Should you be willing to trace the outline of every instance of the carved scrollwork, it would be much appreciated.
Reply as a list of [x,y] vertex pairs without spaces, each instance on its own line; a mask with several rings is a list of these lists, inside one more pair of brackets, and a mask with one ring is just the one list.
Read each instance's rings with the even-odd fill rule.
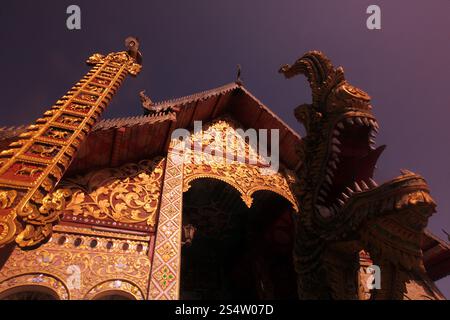
[[[75,234],[55,232],[49,241],[35,250],[25,251],[16,248],[0,271],[0,292],[10,289],[18,285],[50,285],[58,292],[61,299],[85,299],[105,290],[112,290],[129,292],[139,299],[143,299],[148,282],[151,265],[150,260],[145,251],[137,251],[138,245],[147,247],[147,242],[121,239],[107,236],[101,233],[88,236],[82,236]],[[122,248],[121,243],[127,243],[130,247],[125,252]],[[75,239],[81,239],[81,245],[74,246]],[[94,248],[90,244],[94,239],[98,245]],[[60,279],[57,286],[51,278]],[[107,243],[114,243],[113,247],[108,247]],[[24,279],[24,281],[11,280],[9,279]],[[64,243],[60,242],[61,238],[65,239]]]
[[58,222],[62,212],[66,205],[67,201],[71,196],[71,191],[67,189],[59,189],[54,192],[44,197],[40,206],[36,203],[28,202],[24,205],[22,209],[17,211],[17,215],[26,223],[25,227],[16,238],[16,242],[22,247],[31,247],[42,242],[50,236],[52,232],[52,228],[54,223]]
[[188,164],[184,166],[184,192],[188,191],[192,181],[203,178],[210,178],[220,180],[229,184],[241,193],[241,197],[245,204],[250,208],[253,202],[253,193],[264,190],[275,192],[289,201],[292,205],[295,211],[298,212],[298,205],[296,199],[292,193],[285,177],[279,173],[268,175],[261,174],[261,169],[257,167],[239,163],[235,163],[228,165],[223,165],[212,163],[210,164],[205,163],[201,165]]
[[0,294],[3,294],[7,291],[14,288],[34,286],[38,286],[45,287],[51,289],[55,294],[59,300],[69,300],[69,293],[66,287],[61,280],[53,276],[45,274],[38,273],[30,274],[25,274],[13,277],[0,283]]
[[[201,132],[193,132],[190,138],[195,147],[196,143],[202,147],[199,152],[197,148],[184,150],[184,156],[185,160],[183,189],[185,193],[189,188],[192,181],[203,178],[217,179],[229,184],[239,191],[245,204],[250,208],[253,202],[253,193],[264,190],[275,192],[289,201],[297,213],[298,207],[297,201],[291,190],[291,186],[296,183],[296,177],[285,170],[276,172],[267,167],[267,159],[260,155],[255,147],[245,141],[242,135],[238,133],[239,124],[228,117],[224,117],[204,126]],[[229,160],[231,156],[236,156],[234,161]],[[212,152],[203,152],[207,148]]]
[[156,215],[158,207],[160,194],[162,177],[165,159],[158,158],[153,161],[147,160],[142,161],[136,164],[128,164],[116,169],[105,169],[91,173],[85,176],[67,180],[62,183],[65,188],[69,188],[73,194],[72,200],[67,206],[65,212],[75,216],[92,217],[99,220],[111,219],[117,222],[128,223],[132,224],[145,222],[148,226],[154,226],[156,222]]
[[7,191],[1,191],[0,194],[0,208],[2,209],[6,209],[11,207],[14,201],[17,196],[17,192],[14,190],[9,190]]
[[123,51],[122,52],[112,53],[105,56],[98,53],[94,54],[87,59],[87,64],[93,65],[103,63],[110,61],[119,64],[125,64],[125,70],[131,74],[131,75],[136,76],[142,70],[142,66],[135,61],[127,52]]
[[125,292],[129,294],[137,300],[144,300],[144,296],[139,288],[134,284],[128,281],[118,279],[116,280],[112,280],[101,283],[92,288],[86,295],[83,299],[88,300],[95,299],[104,293],[111,292]]
[[[68,168],[80,146],[123,81],[127,73],[136,76],[140,69],[141,56],[138,50],[138,40],[133,38],[127,42],[127,52],[112,53],[105,56],[96,53],[88,59],[88,63],[96,65],[62,97],[33,124],[28,127],[26,131],[18,136],[19,140],[11,143],[7,149],[2,151],[0,157],[0,247],[12,241],[15,237],[21,246],[36,245],[45,239],[50,235],[53,223],[59,219],[59,209],[64,192],[60,193],[54,193],[51,198],[44,198],[52,192]],[[17,191],[13,201],[11,190]]]

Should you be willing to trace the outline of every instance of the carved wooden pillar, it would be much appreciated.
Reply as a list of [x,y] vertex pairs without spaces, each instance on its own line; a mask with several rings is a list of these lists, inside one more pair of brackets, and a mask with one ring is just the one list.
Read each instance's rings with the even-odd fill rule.
[[162,192],[161,205],[159,215],[159,220],[157,229],[155,249],[153,259],[150,283],[149,300],[174,300],[179,299],[180,277],[181,251],[182,220],[183,178],[183,161],[176,156],[173,148],[173,144],[170,145],[168,153]]

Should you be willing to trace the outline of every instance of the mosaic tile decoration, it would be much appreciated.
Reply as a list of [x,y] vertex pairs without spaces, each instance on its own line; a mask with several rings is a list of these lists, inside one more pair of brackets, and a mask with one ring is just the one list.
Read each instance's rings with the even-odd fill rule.
[[171,150],[169,150],[162,192],[161,205],[158,224],[152,270],[150,283],[149,300],[176,300],[179,298],[180,276],[181,240],[182,209],[183,165],[183,161],[176,161]]

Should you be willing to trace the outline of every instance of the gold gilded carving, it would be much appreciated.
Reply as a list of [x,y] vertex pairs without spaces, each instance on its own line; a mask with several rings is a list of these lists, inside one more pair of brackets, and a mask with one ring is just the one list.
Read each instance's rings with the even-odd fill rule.
[[111,81],[99,78],[95,78],[94,81],[95,83],[107,86],[110,82]]
[[58,147],[54,146],[47,146],[40,144],[34,144],[30,149],[30,153],[43,157],[52,157],[54,153],[58,150]]
[[17,175],[31,177],[36,176],[34,175],[38,174],[42,173],[43,170],[39,168],[31,167],[24,164],[21,164],[20,168],[15,172],[15,175]]
[[[238,123],[229,117],[225,117],[215,120],[210,123],[204,125],[201,131],[197,132],[192,132],[190,138],[194,146],[194,150],[186,150],[186,155],[197,162],[200,161],[218,161],[233,160],[253,164],[267,165],[268,161],[258,154],[257,146],[247,143],[239,131],[242,126]],[[207,147],[216,158],[207,157],[209,154],[198,153],[195,147],[196,144],[200,145],[203,152]]]
[[103,294],[110,292],[124,291],[130,294],[137,300],[144,300],[144,296],[139,288],[135,285],[127,281],[119,280],[112,280],[104,282],[98,285],[93,288],[85,295],[84,300],[94,300],[99,297]]
[[[97,64],[104,63],[109,61],[120,64],[125,66],[125,68],[131,75],[135,76],[141,71],[142,67],[141,65],[137,63],[135,59],[130,56],[127,52],[123,51],[124,52],[112,53],[106,56],[98,53],[92,55],[87,61],[88,64]],[[113,73],[117,72],[117,68],[113,68],[108,66],[103,70]]]
[[94,103],[98,100],[98,96],[93,95],[84,93],[81,93],[79,96],[80,99],[83,100],[88,101]]
[[[89,90],[89,91],[101,94],[104,92],[105,88],[96,86],[94,85],[89,85],[88,87],[87,85],[87,90]],[[98,82],[97,79],[96,81]]]
[[75,103],[71,105],[70,108],[76,111],[86,112],[87,111],[90,109],[90,106],[78,104]]
[[38,207],[38,206],[29,202],[22,208],[24,209],[18,211],[17,214],[27,224],[23,231],[17,236],[16,241],[21,247],[31,247],[45,240],[51,233],[53,224],[58,221],[61,215],[61,211],[65,208],[67,199],[70,198],[71,194],[70,190],[66,189],[59,189],[52,193],[45,196],[42,200],[42,205]]
[[14,190],[10,190],[6,191],[1,191],[0,194],[0,209],[6,209],[11,207],[15,200],[17,196],[17,192]]
[[63,140],[68,138],[70,134],[70,132],[64,130],[60,130],[56,128],[52,128],[47,132],[47,136],[54,139],[61,139]]
[[296,200],[290,189],[289,185],[285,177],[279,173],[267,175],[262,174],[261,168],[236,162],[227,165],[212,163],[210,164],[197,165],[193,164],[186,164],[184,167],[184,192],[188,191],[192,181],[203,178],[210,178],[220,180],[229,184],[241,193],[241,197],[246,205],[250,208],[252,204],[253,200],[252,196],[255,192],[265,190],[275,192],[289,201],[292,205],[295,211],[298,212],[298,205]]
[[[17,241],[20,245],[35,245],[48,238],[52,230],[52,223],[56,222],[58,215],[52,207],[50,211],[46,210],[47,202],[41,207],[45,196],[51,193],[64,174],[80,146],[128,73],[134,76],[139,72],[141,57],[138,51],[139,43],[135,38],[129,38],[126,44],[128,51],[114,53],[104,56],[97,54],[89,58],[89,63],[95,66],[79,81],[40,118],[23,133],[19,136],[20,140],[12,143],[9,147],[1,153],[0,168],[0,193],[10,190],[12,185],[17,186],[17,199],[12,207],[3,209],[0,218],[0,247],[12,241],[15,236]],[[107,69],[109,82],[101,92],[89,93],[96,81]],[[32,156],[34,165],[17,168],[25,161],[29,161]],[[83,95],[91,104],[76,100]],[[77,112],[77,117],[68,115],[66,111]],[[73,126],[73,131],[60,127]],[[45,142],[37,145],[36,141]]]
[[[166,290],[168,286],[172,284],[175,281],[177,281],[177,276],[166,266],[165,266],[159,270],[153,275],[152,275],[155,281],[157,281],[159,285],[162,290]],[[172,299],[175,299],[177,297],[171,296]]]
[[137,223],[146,222],[147,225],[154,226],[156,222],[156,217],[159,201],[162,177],[164,165],[164,159],[158,158],[153,161],[147,160],[142,161],[137,164],[128,164],[116,169],[105,169],[91,173],[85,176],[67,180],[63,184],[65,188],[70,188],[73,193],[72,201],[67,205],[65,212],[77,216],[92,217],[99,220],[108,219],[108,218],[118,222],[129,223]]
[[[297,201],[289,186],[296,184],[296,179],[294,175],[285,170],[277,172],[271,171],[267,166],[267,161],[255,150],[254,146],[249,145],[237,132],[235,128],[239,126],[236,122],[228,118],[224,118],[215,121],[210,124],[205,125],[202,132],[195,132],[191,135],[191,139],[194,145],[197,143],[201,145],[203,151],[206,147],[212,150],[226,150],[220,155],[202,152],[196,152],[196,150],[185,150],[184,158],[185,160],[183,191],[186,192],[190,187],[190,183],[196,179],[207,178],[217,179],[225,182],[231,185],[241,193],[241,198],[248,207],[251,207],[253,200],[252,196],[255,192],[263,190],[271,191],[276,193],[288,200],[292,205],[296,212],[298,212],[298,206]],[[225,157],[230,155],[234,155],[243,157],[240,161],[231,161]],[[250,160],[254,160],[253,164]]]
[[81,123],[83,119],[81,118],[65,115],[64,114],[60,120],[60,122],[66,124],[70,125],[74,125],[76,126],[80,124]]
[[0,237],[2,237],[2,238],[7,236],[10,231],[8,224],[0,221]]
[[165,244],[157,249],[157,253],[161,256],[165,263],[166,262],[168,261],[177,254],[173,246],[169,243],[165,243]]
[[[102,291],[111,290],[129,292],[138,299],[143,299],[147,288],[151,264],[147,252],[147,242],[141,241],[120,240],[108,237],[93,236],[83,236],[72,234],[55,232],[49,242],[34,250],[26,251],[15,249],[4,266],[0,271],[0,293],[16,286],[18,282],[12,282],[8,279],[16,279],[28,276],[25,281],[20,282],[24,284],[46,284],[45,276],[58,279],[60,286],[66,290],[65,298],[76,299],[89,299]],[[138,244],[146,249],[141,251],[137,250]],[[129,248],[124,250],[122,244],[127,243]],[[82,244],[75,246],[77,238]],[[96,241],[96,246],[92,247],[92,241]],[[115,244],[109,248],[108,243]]]
[[49,289],[57,296],[59,300],[69,300],[69,293],[67,288],[60,279],[50,275],[42,273],[33,273],[31,274],[26,274],[13,277],[0,283],[0,293],[16,288],[34,286],[40,286],[45,287]]

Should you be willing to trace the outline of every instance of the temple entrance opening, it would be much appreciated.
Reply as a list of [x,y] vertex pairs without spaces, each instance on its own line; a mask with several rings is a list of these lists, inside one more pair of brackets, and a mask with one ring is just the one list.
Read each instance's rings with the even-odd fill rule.
[[18,286],[5,291],[0,294],[0,300],[59,300],[58,295],[52,290],[44,286],[30,285],[25,285],[21,286]]
[[106,291],[94,297],[93,300],[136,300],[132,295],[126,292],[116,291]]
[[292,249],[294,232],[291,214],[292,210],[289,202],[275,193],[267,191],[256,191],[251,209],[245,205],[238,192],[231,186],[216,179],[202,179],[193,182],[191,188],[184,194],[183,205],[183,245],[182,249],[180,299],[297,299],[296,278],[292,258]]

